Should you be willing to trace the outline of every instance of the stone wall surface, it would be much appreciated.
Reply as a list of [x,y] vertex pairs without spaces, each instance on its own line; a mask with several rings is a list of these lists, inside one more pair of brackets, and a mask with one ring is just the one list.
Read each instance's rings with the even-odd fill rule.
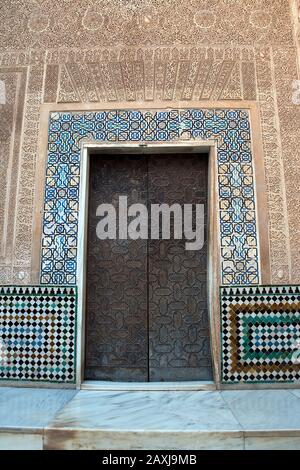
[[134,105],[138,108],[156,104],[158,109],[167,108],[174,102],[179,106],[196,106],[197,102],[222,101],[256,101],[259,105],[262,135],[269,222],[271,282],[275,284],[300,282],[299,166],[300,106],[292,102],[293,81],[299,79],[300,21],[299,16],[300,4],[299,0],[191,0],[183,2],[172,0],[127,1],[123,0],[105,1],[62,0],[46,1],[2,0],[0,7],[0,79],[5,85],[5,103],[0,105],[0,284],[18,283],[29,284],[37,274],[32,272],[33,238],[33,213],[35,198],[36,164],[41,157],[38,148],[40,117],[40,105],[49,103],[99,103],[99,109],[114,105],[116,109]]

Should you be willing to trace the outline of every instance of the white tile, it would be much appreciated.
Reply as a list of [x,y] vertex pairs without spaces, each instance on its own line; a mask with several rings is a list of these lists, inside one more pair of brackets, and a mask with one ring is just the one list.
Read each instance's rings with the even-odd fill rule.
[[224,399],[241,425],[244,430],[279,430],[300,429],[300,400],[294,395],[287,390],[243,390],[241,391],[222,391],[221,394]]

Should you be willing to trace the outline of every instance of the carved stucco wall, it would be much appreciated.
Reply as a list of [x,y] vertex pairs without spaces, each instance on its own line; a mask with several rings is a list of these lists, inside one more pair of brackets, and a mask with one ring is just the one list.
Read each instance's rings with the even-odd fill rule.
[[299,141],[300,106],[292,104],[292,82],[300,78],[296,52],[300,49],[299,0],[191,0],[183,2],[174,0],[154,1],[122,0],[110,1],[56,0],[51,2],[41,1],[2,0],[0,8],[0,79],[6,84],[6,105],[0,105],[0,237],[0,283],[29,283],[36,279],[36,273],[31,272],[33,228],[34,191],[37,159],[41,158],[38,152],[40,105],[44,103],[100,103],[102,108],[109,102],[118,105],[149,103],[156,102],[161,107],[168,107],[170,102],[184,103],[214,100],[251,100],[259,102],[262,131],[265,174],[268,196],[271,279],[273,283],[300,283],[300,250],[299,205],[300,158]]

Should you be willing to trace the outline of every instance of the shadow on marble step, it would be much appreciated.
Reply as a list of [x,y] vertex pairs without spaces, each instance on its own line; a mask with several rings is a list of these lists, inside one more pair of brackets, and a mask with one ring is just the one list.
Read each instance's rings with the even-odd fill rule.
[[241,432],[196,432],[141,432],[94,430],[46,429],[44,439],[44,449],[49,450],[108,450],[163,450],[167,449],[174,450],[242,450],[244,447],[244,440]]

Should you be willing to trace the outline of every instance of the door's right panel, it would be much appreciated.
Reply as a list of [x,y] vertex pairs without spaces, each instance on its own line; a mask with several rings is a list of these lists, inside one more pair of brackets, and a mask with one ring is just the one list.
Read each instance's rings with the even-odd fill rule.
[[208,159],[206,155],[187,154],[189,155],[153,155],[148,158],[148,167],[149,203],[184,204],[205,204],[205,244],[201,250],[190,251],[186,250],[185,245],[186,240],[174,240],[171,227],[171,240],[149,240],[148,251],[149,289],[149,377],[150,381],[171,381],[212,380],[212,368],[207,301],[207,229]]

